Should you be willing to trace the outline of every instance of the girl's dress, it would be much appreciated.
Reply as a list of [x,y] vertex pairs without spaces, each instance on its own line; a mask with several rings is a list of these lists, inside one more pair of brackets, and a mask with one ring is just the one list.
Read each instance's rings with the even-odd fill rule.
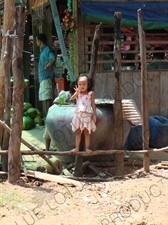
[[89,94],[79,94],[77,99],[76,102],[77,105],[75,110],[75,114],[72,121],[71,126],[72,124],[72,130],[73,132],[79,129],[82,131],[83,131],[85,127],[89,132],[90,135],[91,131],[93,131],[93,133],[96,129],[96,126],[92,118],[93,110],[92,106],[91,105],[91,96],[93,92],[91,91],[87,93]]

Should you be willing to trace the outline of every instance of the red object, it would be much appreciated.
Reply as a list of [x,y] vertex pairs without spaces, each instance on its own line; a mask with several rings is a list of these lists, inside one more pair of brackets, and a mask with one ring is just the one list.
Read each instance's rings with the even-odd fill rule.
[[58,96],[59,92],[62,90],[68,91],[69,89],[69,81],[68,81],[64,78],[55,78],[56,88],[56,96]]

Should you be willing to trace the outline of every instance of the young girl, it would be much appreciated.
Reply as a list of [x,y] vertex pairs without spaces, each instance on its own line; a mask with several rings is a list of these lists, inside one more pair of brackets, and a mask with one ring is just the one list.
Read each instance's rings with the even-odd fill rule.
[[80,75],[77,80],[77,85],[75,89],[75,93],[72,95],[71,100],[72,100],[76,99],[76,103],[77,105],[75,110],[75,114],[72,121],[72,128],[73,132],[76,131],[76,148],[71,150],[72,153],[75,153],[79,151],[79,149],[81,138],[82,132],[84,132],[85,138],[85,142],[86,152],[90,153],[93,152],[89,149],[90,143],[90,137],[91,131],[95,132],[96,128],[96,124],[95,126],[96,120],[96,108],[94,98],[94,93],[95,92],[91,91],[91,87],[89,82],[89,78],[85,75]]

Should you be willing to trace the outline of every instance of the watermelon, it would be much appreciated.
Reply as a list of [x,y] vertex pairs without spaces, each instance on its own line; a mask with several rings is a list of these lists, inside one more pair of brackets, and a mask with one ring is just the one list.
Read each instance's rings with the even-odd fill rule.
[[35,118],[37,114],[37,110],[34,108],[29,108],[25,113],[25,114],[33,119]]
[[41,117],[42,117],[42,112],[37,108],[34,109],[37,111],[37,115]]
[[39,124],[41,127],[43,124],[43,119],[38,115],[36,115],[35,119],[34,117],[34,122],[35,124]]
[[24,114],[23,119],[22,130],[29,130],[34,127],[34,122],[32,118],[28,116],[25,116]]
[[32,105],[30,103],[26,102],[24,102],[23,105],[23,112],[25,112],[30,108],[32,108]]

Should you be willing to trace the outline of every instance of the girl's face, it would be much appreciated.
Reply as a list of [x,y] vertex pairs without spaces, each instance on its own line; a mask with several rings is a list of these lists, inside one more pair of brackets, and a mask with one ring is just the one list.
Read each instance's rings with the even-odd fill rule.
[[78,87],[81,92],[86,92],[88,88],[88,81],[87,77],[80,77],[78,80]]

